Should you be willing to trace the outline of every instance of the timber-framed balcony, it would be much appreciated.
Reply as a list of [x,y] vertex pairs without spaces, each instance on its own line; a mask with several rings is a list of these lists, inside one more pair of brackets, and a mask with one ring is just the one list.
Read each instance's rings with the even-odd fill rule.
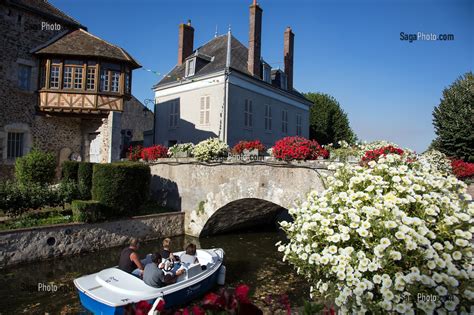
[[55,113],[92,113],[103,114],[112,111],[123,111],[123,102],[131,98],[131,71],[127,65],[117,63],[103,62],[91,60],[59,59],[43,59],[40,75],[39,106],[40,111]]
[[126,51],[95,36],[82,29],[78,29],[68,33],[66,32],[60,36],[32,50],[38,57],[40,61],[39,84],[39,110],[43,112],[56,113],[101,114],[106,114],[111,111],[123,111],[124,101],[131,99],[132,70],[142,67]]

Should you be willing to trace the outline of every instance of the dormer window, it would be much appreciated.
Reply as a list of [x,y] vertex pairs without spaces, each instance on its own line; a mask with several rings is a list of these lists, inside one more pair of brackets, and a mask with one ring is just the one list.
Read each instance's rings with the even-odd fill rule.
[[185,77],[193,76],[195,73],[196,58],[192,58],[186,61]]
[[268,64],[264,62],[262,63],[263,73],[263,81],[264,81],[271,84],[271,66]]
[[280,75],[280,87],[283,89],[287,90],[287,76],[286,74],[282,72]]

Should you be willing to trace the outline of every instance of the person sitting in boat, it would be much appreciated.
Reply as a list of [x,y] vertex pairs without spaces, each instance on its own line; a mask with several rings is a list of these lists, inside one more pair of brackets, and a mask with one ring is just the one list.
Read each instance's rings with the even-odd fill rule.
[[191,243],[186,247],[186,251],[180,257],[180,261],[185,264],[194,264],[199,263],[199,261],[196,255],[196,245]]
[[138,249],[140,244],[138,239],[132,237],[129,247],[123,249],[120,255],[119,263],[118,268],[128,273],[130,273],[138,277],[142,276],[144,268],[142,263],[139,258],[138,254],[136,252]]
[[171,241],[171,239],[169,238],[165,238],[163,241],[163,247],[161,251],[161,255],[163,259],[167,259],[174,260],[175,257],[174,256],[170,249]]
[[143,274],[143,281],[148,285],[157,288],[164,286],[164,273],[163,269],[162,257],[160,253],[152,254],[152,262],[146,265]]

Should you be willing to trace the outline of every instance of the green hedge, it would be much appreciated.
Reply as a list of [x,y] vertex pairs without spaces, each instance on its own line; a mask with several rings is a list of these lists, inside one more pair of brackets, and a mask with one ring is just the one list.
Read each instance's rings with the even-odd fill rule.
[[92,189],[93,167],[95,163],[87,162],[81,162],[78,167],[78,171],[77,175],[79,188],[82,199],[87,200],[91,199],[92,194],[91,193]]
[[15,176],[18,182],[25,185],[35,183],[43,185],[48,184],[53,182],[55,176],[56,162],[55,158],[53,154],[34,149],[24,156],[16,159],[15,166]]
[[74,200],[71,204],[74,222],[75,221],[90,223],[96,222],[102,220],[106,218],[106,214],[103,210],[103,208],[99,201],[92,200]]
[[141,163],[127,162],[120,162],[108,164],[94,164],[92,192],[92,199],[100,201],[105,206],[112,210],[115,216],[120,216],[126,214],[134,214],[137,210],[149,197],[150,177],[150,166]]
[[80,163],[81,162],[73,161],[64,161],[61,166],[61,178],[62,180],[73,181],[77,181],[78,177],[78,170]]

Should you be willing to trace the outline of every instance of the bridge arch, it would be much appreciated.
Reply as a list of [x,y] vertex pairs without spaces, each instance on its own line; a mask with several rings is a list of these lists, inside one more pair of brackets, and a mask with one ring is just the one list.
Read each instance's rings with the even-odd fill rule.
[[[308,193],[314,190],[323,191],[323,184],[319,173],[328,172],[311,164],[300,163],[295,165],[278,163],[249,163],[233,164],[229,163],[209,164],[192,162],[184,163],[167,163],[161,162],[151,166],[152,179],[151,184],[151,194],[154,199],[172,208],[185,212],[185,234],[195,236],[202,236],[231,230],[259,219],[259,211],[263,211],[262,219],[282,208],[289,209],[299,202],[305,200]],[[237,208],[248,207],[248,210],[238,211]],[[219,222],[226,219],[228,222]]]

